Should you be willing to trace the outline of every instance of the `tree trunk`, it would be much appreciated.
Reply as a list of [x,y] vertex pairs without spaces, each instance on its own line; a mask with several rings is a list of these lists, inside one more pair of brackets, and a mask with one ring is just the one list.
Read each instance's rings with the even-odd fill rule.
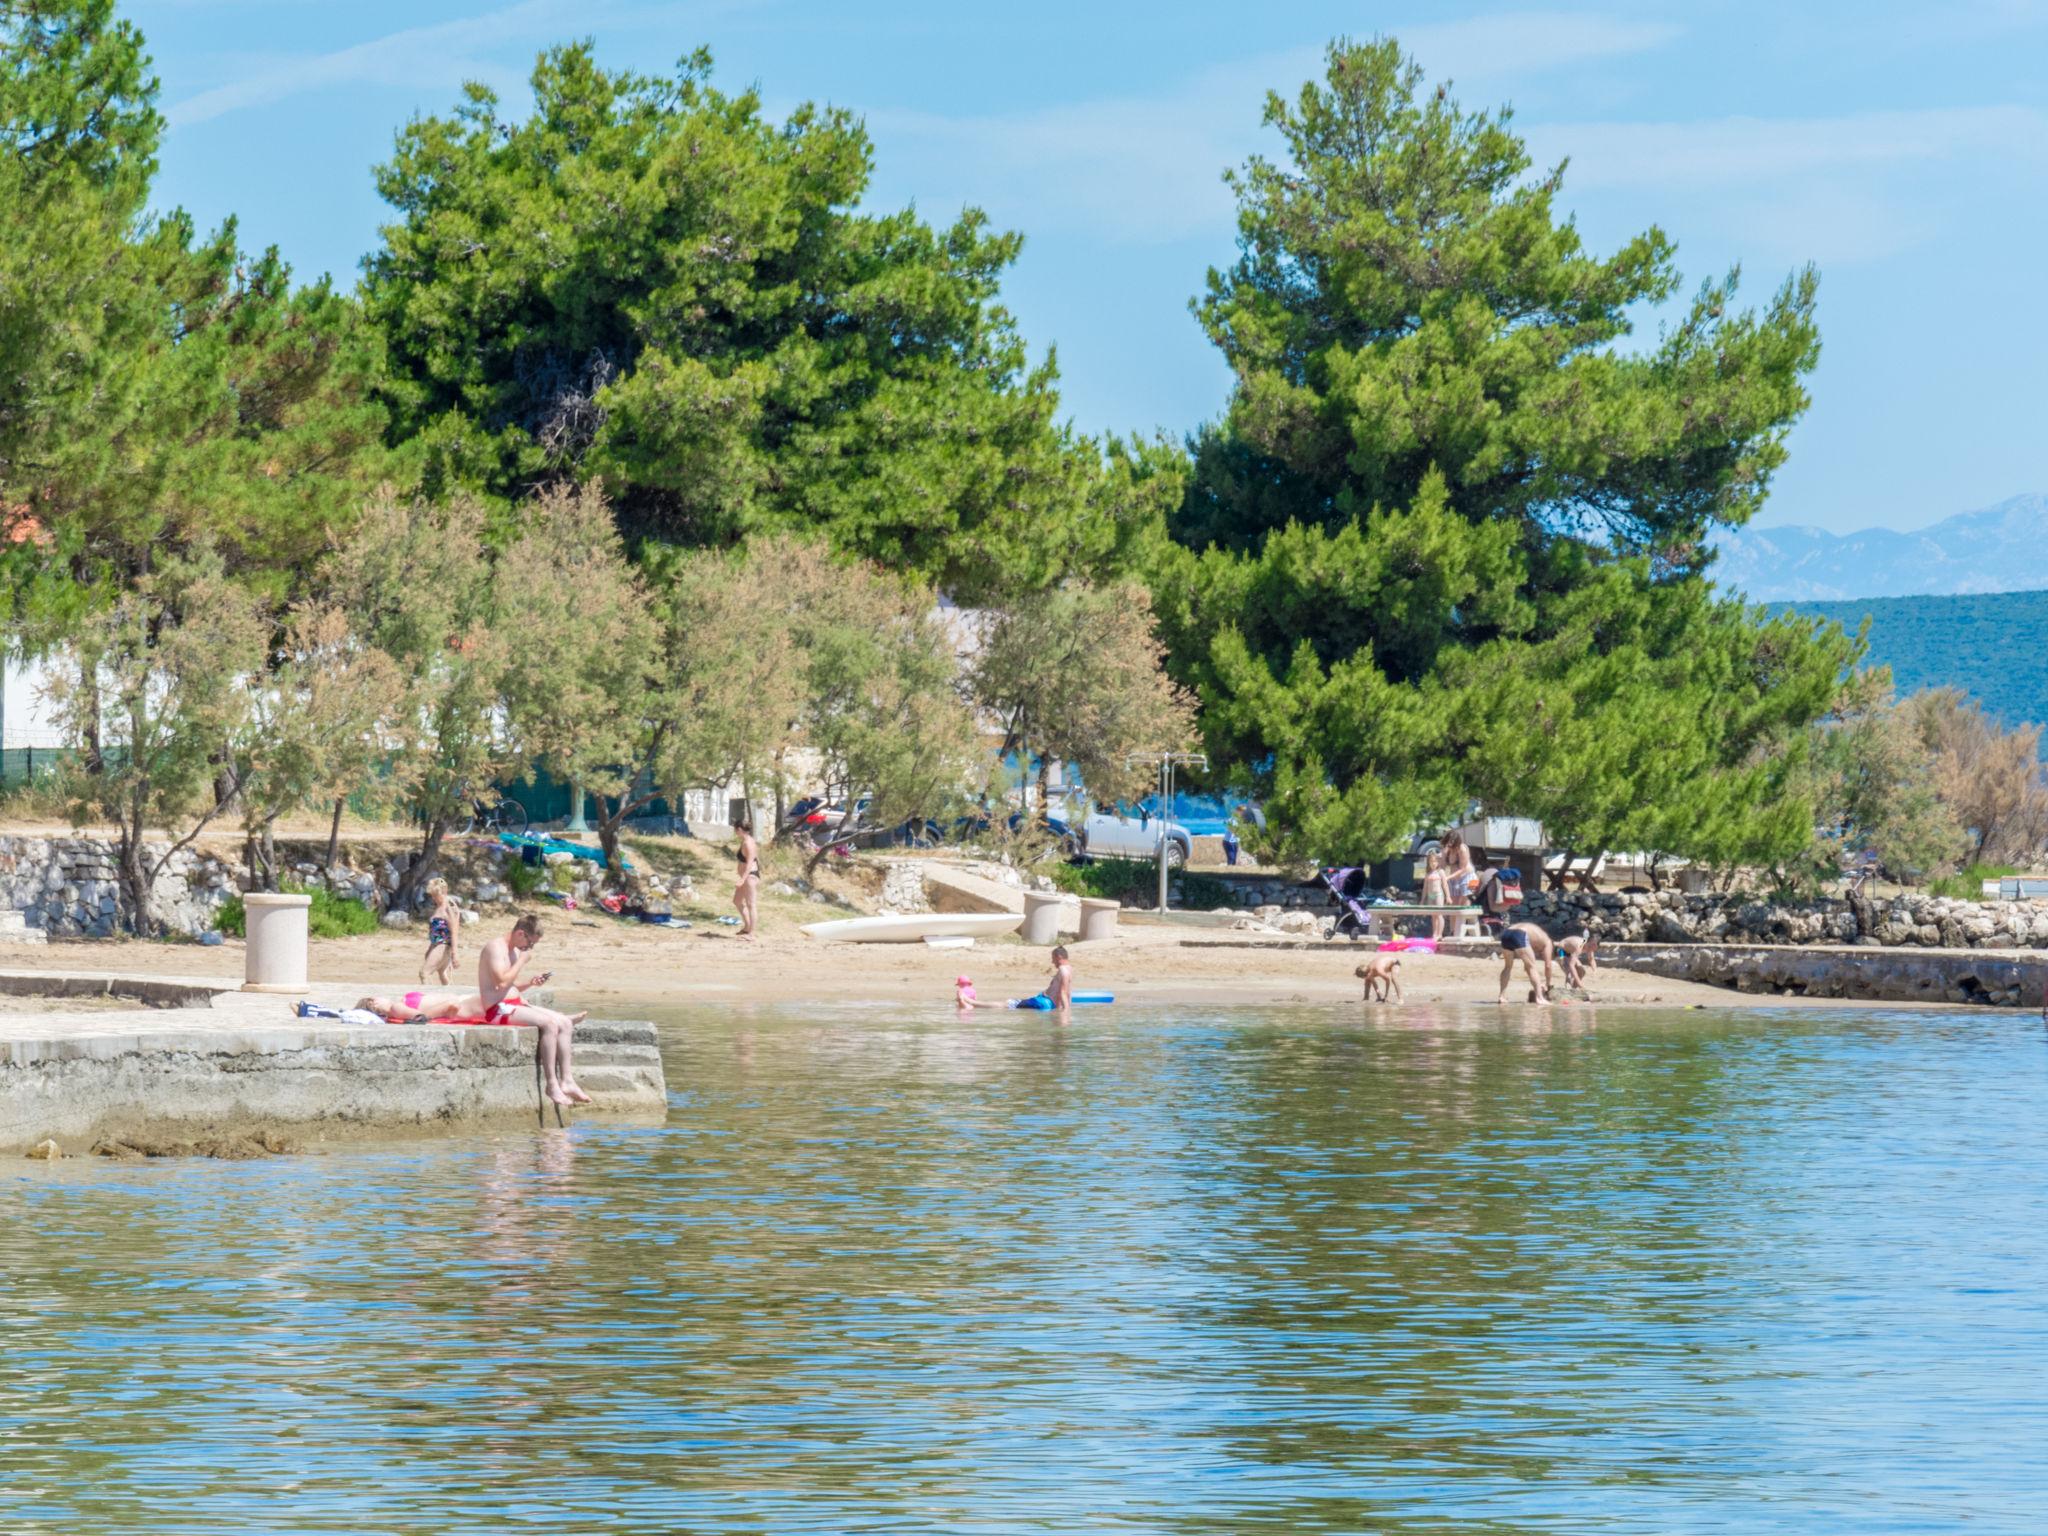
[[1050,777],[1050,755],[1042,752],[1039,757],[1037,779],[1039,799],[1039,811],[1042,818],[1050,815],[1049,785]]
[[438,860],[438,853],[447,833],[447,821],[437,818],[430,822],[422,838],[421,849],[410,868],[405,872],[387,904],[386,911],[412,912],[426,883],[433,873]]
[[128,930],[140,938],[154,936],[155,926],[151,897],[153,884],[144,858],[141,827],[123,820],[117,844],[117,867]]
[[337,867],[339,837],[346,800],[338,797],[334,802],[329,836],[326,851],[325,866],[330,872]]
[[264,821],[260,829],[259,846],[262,859],[265,884],[262,888],[266,891],[277,892],[280,888],[278,861],[274,835],[274,819]]

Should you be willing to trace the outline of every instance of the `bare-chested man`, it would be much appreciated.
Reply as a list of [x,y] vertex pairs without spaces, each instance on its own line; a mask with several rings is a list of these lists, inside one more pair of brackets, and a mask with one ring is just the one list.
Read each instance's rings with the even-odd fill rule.
[[1043,994],[1048,1000],[1062,1025],[1069,1021],[1073,995],[1073,972],[1069,952],[1062,944],[1050,951],[1054,969]]
[[1400,964],[1399,955],[1392,953],[1379,953],[1355,969],[1355,975],[1364,981],[1363,1001],[1388,1001],[1390,992],[1392,1001],[1403,1001],[1400,985],[1396,973]]
[[[1551,976],[1554,959],[1554,944],[1546,932],[1535,924],[1526,922],[1506,926],[1501,933],[1503,960],[1497,1003],[1505,1004],[1510,979],[1518,962],[1523,968],[1536,1001],[1547,1005],[1550,1001]],[[1535,966],[1537,958],[1543,962],[1543,974],[1539,982]]]
[[522,1001],[516,990],[520,972],[542,932],[538,917],[522,914],[508,935],[488,941],[479,954],[479,992],[486,1024],[536,1028],[538,1035],[537,1055],[548,1099],[556,1104],[589,1103],[591,1098],[574,1082],[571,1066],[571,1040],[574,1026],[588,1016],[584,1013],[568,1015]]

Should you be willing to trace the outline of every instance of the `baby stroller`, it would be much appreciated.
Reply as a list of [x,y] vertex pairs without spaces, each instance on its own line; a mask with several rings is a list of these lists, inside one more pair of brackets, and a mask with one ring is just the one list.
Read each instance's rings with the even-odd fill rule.
[[1320,869],[1319,877],[1340,913],[1328,936],[1333,939],[1340,936],[1358,938],[1369,936],[1373,922],[1364,897],[1368,885],[1365,871],[1360,868],[1344,867]]

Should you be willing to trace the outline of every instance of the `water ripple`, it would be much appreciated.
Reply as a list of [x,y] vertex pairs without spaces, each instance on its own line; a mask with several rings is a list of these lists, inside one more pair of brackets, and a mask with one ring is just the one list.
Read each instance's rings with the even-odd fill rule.
[[717,1532],[1374,1531],[1396,1533],[2048,1530],[2048,1315],[2039,1280],[2048,1259],[2048,1044],[2038,1023],[1990,1013],[1576,1014],[1537,1024],[1489,1010],[1116,1011],[1061,1033],[1041,1019],[852,1007],[681,1012],[663,1023],[674,1101],[669,1124],[381,1144],[256,1164],[22,1165],[0,1172],[0,1529],[9,1532]]

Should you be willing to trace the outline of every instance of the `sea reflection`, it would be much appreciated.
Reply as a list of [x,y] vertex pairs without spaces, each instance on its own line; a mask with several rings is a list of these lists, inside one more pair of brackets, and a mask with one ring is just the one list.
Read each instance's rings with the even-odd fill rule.
[[2048,1314],[2036,1279],[2048,1254],[2047,1068],[2040,1025],[2012,1016],[1357,1007],[1271,1012],[1105,1010],[1063,1032],[1038,1017],[872,1008],[696,1010],[664,1022],[674,1105],[666,1127],[577,1127],[344,1150],[259,1164],[25,1165],[0,1171],[0,1531],[36,1531],[1063,1531],[1632,1532],[2048,1529]]

